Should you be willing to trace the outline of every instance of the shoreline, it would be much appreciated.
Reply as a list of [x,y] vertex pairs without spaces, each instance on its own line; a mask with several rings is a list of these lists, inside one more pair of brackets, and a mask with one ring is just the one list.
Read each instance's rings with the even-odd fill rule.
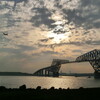
[[47,100],[56,99],[61,100],[59,99],[64,100],[68,100],[66,99],[73,100],[87,100],[87,99],[89,100],[94,98],[95,100],[98,96],[99,98],[100,92],[100,87],[94,88],[96,87],[90,88],[85,88],[81,87],[77,89],[69,89],[71,88],[65,89],[62,88],[56,89],[53,87],[52,87],[49,89],[43,88],[45,89],[41,89],[41,86],[38,86],[36,89],[32,88],[26,88],[26,85],[23,85],[18,88],[7,88],[3,86],[0,86],[0,98],[2,98],[2,100],[8,99],[9,100],[9,99],[12,100],[17,100],[19,99],[24,100],[22,99],[26,100],[24,99],[39,100]]

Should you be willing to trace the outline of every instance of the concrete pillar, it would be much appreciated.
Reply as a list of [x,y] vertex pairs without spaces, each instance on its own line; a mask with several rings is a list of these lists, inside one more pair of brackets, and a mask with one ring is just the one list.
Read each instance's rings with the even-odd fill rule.
[[43,70],[43,76],[45,76],[45,70]]
[[41,76],[41,71],[39,71],[39,76]]
[[100,78],[100,72],[99,71],[95,71],[94,74],[94,78]]
[[45,75],[46,77],[46,73],[47,73],[45,69]]
[[40,70],[38,73],[38,76],[40,76],[41,72],[40,74]]
[[48,76],[50,76],[50,72],[48,70]]
[[41,74],[43,77],[43,70],[41,70]]

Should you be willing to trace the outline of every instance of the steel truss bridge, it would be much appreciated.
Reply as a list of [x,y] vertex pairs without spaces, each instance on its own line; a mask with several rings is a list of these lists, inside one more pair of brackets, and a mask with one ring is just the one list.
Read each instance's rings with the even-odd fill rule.
[[76,58],[75,61],[72,61],[60,59],[53,59],[51,66],[47,67],[37,70],[34,74],[36,76],[49,76],[58,77],[59,75],[59,71],[61,67],[61,64],[76,63],[85,62],[89,62],[93,68],[94,70],[94,76],[98,77],[99,76],[100,78],[100,50],[94,49],[96,50],[93,50],[82,55]]

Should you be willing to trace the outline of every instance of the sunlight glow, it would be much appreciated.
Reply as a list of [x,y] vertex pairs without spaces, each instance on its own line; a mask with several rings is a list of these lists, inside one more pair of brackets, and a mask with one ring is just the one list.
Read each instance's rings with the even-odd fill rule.
[[52,38],[52,41],[50,42],[54,43],[58,43],[58,44],[62,42],[67,40],[68,42],[69,38],[69,34],[71,33],[68,28],[67,26],[69,26],[67,24],[68,20],[65,20],[63,15],[59,12],[57,12],[51,16],[51,19],[55,20],[55,22],[51,24],[56,26],[54,27],[55,28],[50,31],[49,32],[47,35],[47,38]]
[[53,38],[52,42],[55,43],[59,43],[63,40],[65,39],[68,40],[68,34],[70,33],[58,34],[52,32],[48,34],[49,39],[50,38]]

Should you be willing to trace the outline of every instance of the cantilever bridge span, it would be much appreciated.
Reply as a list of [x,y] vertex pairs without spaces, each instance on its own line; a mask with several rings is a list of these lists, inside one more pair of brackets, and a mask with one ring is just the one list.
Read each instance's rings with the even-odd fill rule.
[[75,61],[72,61],[60,59],[53,59],[51,66],[40,69],[34,73],[34,75],[39,76],[52,76],[54,77],[57,76],[55,77],[59,76],[59,71],[61,67],[61,64],[74,63],[85,62],[89,62],[93,68],[95,72],[94,73],[95,76],[100,76],[100,50],[94,49],[96,50],[93,50],[82,55],[78,57],[77,57]]

